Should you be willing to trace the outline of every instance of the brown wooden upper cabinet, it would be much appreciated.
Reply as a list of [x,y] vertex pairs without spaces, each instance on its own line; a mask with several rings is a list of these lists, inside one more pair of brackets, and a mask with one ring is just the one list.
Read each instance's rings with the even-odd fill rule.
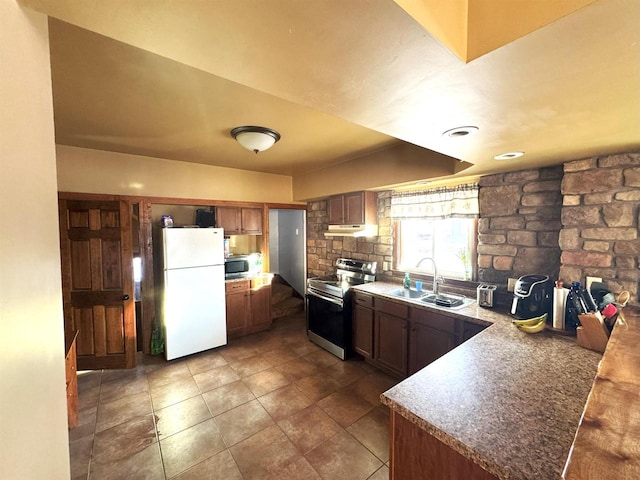
[[262,209],[249,207],[239,207],[225,206],[223,207],[216,207],[216,226],[224,229],[224,235],[262,235]]
[[332,196],[328,199],[328,208],[329,224],[334,225],[349,225],[372,224],[377,224],[377,192],[361,191]]

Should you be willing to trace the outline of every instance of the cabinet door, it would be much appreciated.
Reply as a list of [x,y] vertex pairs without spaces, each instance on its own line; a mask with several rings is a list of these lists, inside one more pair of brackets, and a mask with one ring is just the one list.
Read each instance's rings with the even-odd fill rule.
[[409,374],[411,375],[426,366],[451,350],[456,347],[456,336],[450,333],[428,327],[419,323],[411,322],[409,337]]
[[227,333],[229,337],[243,335],[247,326],[250,312],[250,300],[249,291],[242,291],[235,293],[227,293],[226,298],[226,313]]
[[271,324],[271,289],[270,285],[264,285],[250,291],[251,299],[251,315],[249,327],[250,331],[257,331],[267,329]]
[[406,376],[407,372],[407,320],[403,318],[397,317],[381,312],[376,311],[375,316],[374,334],[375,338],[375,358],[381,364],[402,377]]
[[216,207],[216,226],[224,229],[224,235],[241,234],[241,212],[239,207]]
[[487,326],[465,321],[463,327],[462,338],[462,342],[466,341],[484,330]]
[[328,223],[332,225],[341,225],[345,223],[344,210],[344,195],[337,195],[329,198],[328,203],[328,217],[329,215]]
[[365,223],[364,214],[364,192],[355,192],[355,193],[344,194],[344,206],[345,224],[361,224]]
[[262,210],[257,208],[241,208],[241,228],[243,234],[251,234],[258,235],[262,234]]
[[354,306],[353,319],[353,347],[356,352],[367,358],[373,358],[373,337],[374,313],[372,309],[357,304]]

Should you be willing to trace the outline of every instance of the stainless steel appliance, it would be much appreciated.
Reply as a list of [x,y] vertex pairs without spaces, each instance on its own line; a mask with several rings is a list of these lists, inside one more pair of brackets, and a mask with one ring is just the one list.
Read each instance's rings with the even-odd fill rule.
[[225,278],[239,278],[245,276],[249,276],[252,270],[251,265],[251,257],[248,255],[230,255],[224,259],[225,274]]
[[497,286],[493,285],[482,284],[477,287],[477,302],[479,306],[486,307],[494,307],[494,296]]
[[306,307],[307,332],[310,340],[343,360],[347,358],[351,352],[352,346],[352,317],[350,287],[356,285],[375,281],[376,270],[377,266],[376,262],[369,262],[343,258],[339,258],[336,262],[336,274],[331,276],[311,278],[307,280]]
[[510,313],[520,319],[526,319],[535,317],[546,313],[550,313],[552,308],[553,288],[553,283],[547,275],[525,275],[517,279],[514,290],[514,296]]

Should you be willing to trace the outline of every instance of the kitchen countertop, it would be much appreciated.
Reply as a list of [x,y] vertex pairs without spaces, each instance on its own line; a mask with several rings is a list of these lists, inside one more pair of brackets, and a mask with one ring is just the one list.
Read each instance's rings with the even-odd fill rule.
[[491,326],[431,364],[387,391],[380,397],[383,403],[430,434],[500,479],[556,479],[560,477],[602,355],[577,346],[574,338],[546,332],[527,334],[513,327],[509,315],[473,304],[457,310],[429,306],[416,300],[404,299],[387,294],[400,285],[384,282],[374,282],[354,287],[355,290],[382,296],[389,300],[435,310],[443,314]]
[[267,284],[271,282],[275,274],[264,272],[266,273],[260,273],[243,276],[232,278],[226,278],[224,283],[229,283],[247,281],[256,280],[260,280],[262,284]]

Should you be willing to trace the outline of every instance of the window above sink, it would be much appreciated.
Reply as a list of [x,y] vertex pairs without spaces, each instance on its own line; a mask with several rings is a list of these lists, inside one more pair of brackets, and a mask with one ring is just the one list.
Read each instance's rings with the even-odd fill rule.
[[433,275],[435,270],[432,262],[420,262],[426,257],[432,258],[437,264],[437,274],[445,278],[460,280],[474,280],[477,275],[478,186],[474,184],[445,187],[419,191],[403,192],[394,192],[391,201],[391,214],[394,221],[393,233],[395,250],[394,270],[418,274]]

